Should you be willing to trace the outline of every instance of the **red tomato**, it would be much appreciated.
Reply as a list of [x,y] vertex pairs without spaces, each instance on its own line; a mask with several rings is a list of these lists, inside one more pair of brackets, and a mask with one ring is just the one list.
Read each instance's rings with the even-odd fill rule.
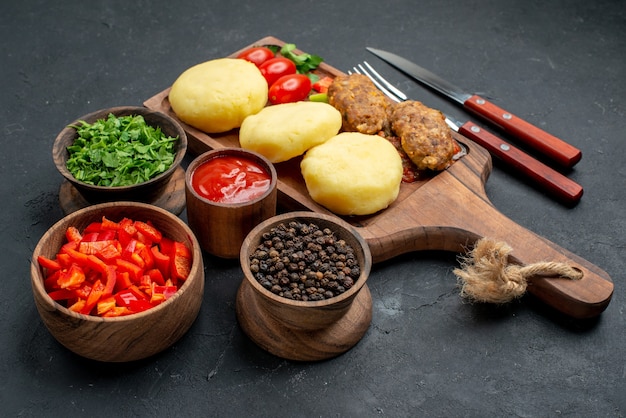
[[258,67],[263,63],[268,60],[274,58],[274,54],[269,48],[263,47],[254,47],[246,50],[240,53],[237,58],[243,59],[253,63]]
[[268,86],[272,86],[280,77],[296,73],[296,67],[294,62],[286,58],[282,57],[278,57],[268,60],[258,67],[265,78],[267,80]]
[[306,75],[300,74],[292,74],[281,77],[269,88],[269,101],[273,104],[277,104],[295,102],[303,100],[307,97],[311,89],[311,81]]

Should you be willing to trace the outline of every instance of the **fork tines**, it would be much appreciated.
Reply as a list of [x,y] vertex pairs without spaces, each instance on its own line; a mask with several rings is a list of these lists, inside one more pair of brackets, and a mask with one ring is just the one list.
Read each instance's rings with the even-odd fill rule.
[[[364,60],[363,65],[359,64],[353,68],[354,72],[360,74],[367,76],[376,86],[380,90],[387,96],[396,102],[400,102],[404,101],[408,99],[406,95],[401,91],[395,87],[390,83],[383,77],[368,63]],[[367,67],[367,70],[363,67]]]

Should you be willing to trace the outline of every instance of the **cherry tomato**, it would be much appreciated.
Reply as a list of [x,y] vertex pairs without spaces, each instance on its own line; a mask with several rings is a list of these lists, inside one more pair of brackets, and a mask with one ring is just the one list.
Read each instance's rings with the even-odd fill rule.
[[304,100],[308,95],[311,89],[311,81],[306,75],[300,74],[291,74],[280,78],[269,88],[269,101],[273,104],[289,103]]
[[263,63],[268,60],[274,58],[274,52],[268,48],[264,47],[254,47],[243,51],[236,57],[238,58],[246,60],[253,63],[258,67]]
[[296,67],[294,62],[286,58],[282,57],[277,57],[269,60],[260,65],[259,68],[261,72],[267,81],[269,87],[271,87],[280,77],[296,73]]

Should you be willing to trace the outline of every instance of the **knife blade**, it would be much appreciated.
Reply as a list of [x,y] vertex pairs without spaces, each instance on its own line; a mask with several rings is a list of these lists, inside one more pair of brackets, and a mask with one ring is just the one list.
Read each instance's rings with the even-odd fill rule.
[[501,160],[509,166],[539,186],[545,191],[551,193],[559,200],[570,205],[577,203],[583,195],[583,187],[564,175],[548,166],[493,134],[470,121],[463,123],[448,115],[444,115],[447,123],[450,128],[485,148],[492,155]]
[[368,51],[420,82],[428,86],[460,104],[465,108],[494,124],[507,133],[515,137],[530,147],[548,157],[553,161],[566,168],[571,168],[581,159],[582,153],[579,149],[552,135],[492,103],[478,95],[469,93],[416,64],[393,53],[378,49],[367,47]]

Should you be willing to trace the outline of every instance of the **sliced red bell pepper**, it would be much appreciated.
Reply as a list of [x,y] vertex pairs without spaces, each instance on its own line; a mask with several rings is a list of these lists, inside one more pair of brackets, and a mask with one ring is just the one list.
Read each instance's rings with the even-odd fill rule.
[[134,225],[134,221],[128,218],[123,218],[119,223],[119,229],[122,229],[132,236],[136,233],[136,229]]
[[114,297],[110,296],[106,297],[103,295],[97,304],[96,311],[99,316],[102,316],[116,307],[116,301]]
[[37,257],[37,260],[39,265],[47,270],[49,274],[54,271],[60,270],[62,267],[60,263],[56,260],[53,260],[49,258],[42,255],[41,255]]
[[64,253],[61,253],[57,254],[56,259],[58,261],[62,268],[69,268],[71,264],[71,258],[68,254]]
[[77,250],[79,246],[79,241],[69,241],[63,245],[60,250],[60,253],[64,254],[68,254],[68,251],[71,250]]
[[98,241],[102,241],[115,240],[117,239],[117,231],[113,229],[107,229],[105,230],[101,230],[98,234]]
[[116,264],[119,270],[120,271],[129,273],[130,279],[133,283],[138,283],[143,273],[143,269],[139,266],[122,258],[116,260]]
[[188,276],[191,264],[191,252],[187,246],[166,237],[149,221],[134,221],[124,217],[118,224],[104,217],[101,222],[93,222],[82,231],[70,226],[65,231],[67,241],[54,258],[38,256],[39,265],[45,270],[44,286],[50,296],[74,311],[108,317],[126,315],[148,309],[166,300],[178,291],[176,282]]
[[154,257],[155,267],[159,269],[164,277],[170,277],[170,257],[164,253],[160,251],[159,247],[155,245],[150,249]]
[[108,246],[117,242],[116,240],[99,240],[95,241],[81,241],[78,247],[78,251],[85,254],[97,254],[101,251]]
[[103,216],[102,219],[101,225],[101,229],[106,230],[117,230],[121,227],[120,226],[119,224]]
[[57,301],[68,300],[73,298],[77,296],[76,295],[74,291],[66,289],[58,289],[60,290],[55,290],[48,292],[48,294],[53,300]]
[[48,275],[44,281],[44,288],[49,292],[56,289],[60,289],[60,287],[58,283],[58,280],[62,272],[62,270],[58,270],[51,273],[53,274]]
[[93,232],[100,232],[102,228],[102,224],[99,222],[92,222],[83,230],[83,234],[85,234]]
[[145,222],[139,221],[134,221],[134,225],[137,231],[147,238],[152,243],[159,243],[162,239],[162,235],[160,231],[153,226]]
[[122,252],[122,258],[130,262],[131,256],[135,251],[138,241],[134,238],[130,238],[130,239],[124,247],[123,251]]
[[80,252],[76,250],[68,248],[66,253],[69,255],[73,263],[77,264],[80,266],[85,266],[87,262],[87,259],[88,255]]
[[171,258],[171,275],[173,279],[177,279],[186,280],[190,273],[191,267],[191,253],[188,247],[184,243],[180,242],[174,242],[172,255]]
[[137,300],[137,296],[131,291],[129,289],[125,289],[115,294],[114,297],[116,301],[116,305],[119,306],[123,306],[128,307],[129,304],[131,300]]
[[152,292],[152,281],[149,275],[145,274],[141,277],[138,287],[141,290],[149,297],[151,296]]
[[[112,243],[107,246],[98,252],[96,256],[103,260],[106,263],[115,265],[115,260],[121,257],[121,253],[116,245]],[[112,241],[115,242],[117,241]]]
[[159,285],[163,286],[165,283],[165,279],[160,269],[156,268],[154,268],[147,271],[146,274],[150,277],[151,281]]
[[127,315],[133,313],[132,311],[131,311],[126,307],[115,306],[115,307],[105,312],[102,316],[105,317],[117,317]]
[[154,293],[158,293],[164,295],[166,299],[168,299],[175,294],[178,290],[179,289],[175,286],[171,285],[166,285],[162,286],[155,286],[153,290]]
[[119,292],[114,295],[118,306],[124,306],[129,307],[130,302],[135,301],[142,300],[147,301],[148,299],[147,295],[143,292],[135,285],[131,285],[126,289]]
[[142,312],[149,309],[153,307],[149,300],[131,300],[128,306],[129,310],[133,312],[133,313],[137,313]]
[[87,254],[86,266],[96,271],[102,275],[106,275],[107,273],[107,264],[99,258],[94,255],[90,254],[88,256]]
[[154,305],[159,304],[167,300],[172,296],[178,291],[178,287],[171,285],[166,285],[162,286],[158,285],[154,285],[152,291],[151,299],[150,302]]
[[145,268],[145,262],[144,260],[139,253],[136,252],[132,254],[131,255],[129,262],[130,261],[141,268],[143,271]]
[[154,306],[158,305],[166,301],[166,298],[164,294],[160,293],[155,293],[153,292],[151,296],[150,303]]
[[86,303],[86,300],[82,299],[78,299],[75,303],[68,307],[69,310],[80,313],[84,307]]
[[107,265],[106,280],[106,284],[101,297],[107,297],[112,295],[115,289],[115,286],[117,282],[117,271],[116,267],[111,265]]
[[82,239],[79,241],[84,242],[93,242],[98,240],[99,232],[95,232],[85,233],[83,231]]
[[172,252],[174,251],[174,242],[173,240],[166,237],[163,237],[160,243],[159,244],[159,248],[162,253],[167,255],[171,257]]
[[83,285],[78,288],[74,290],[75,297],[80,299],[84,299],[86,300],[89,295],[90,291],[91,293],[92,285],[89,283],[83,283]]
[[147,270],[153,269],[155,265],[155,261],[154,256],[149,246],[143,246],[139,252],[139,254],[144,262],[144,268]]
[[91,291],[88,296],[85,304],[79,312],[86,315],[90,314],[90,313],[100,299],[102,295],[103,291],[105,287],[99,279],[94,284]]
[[72,264],[68,270],[62,271],[57,281],[60,288],[67,289],[77,289],[84,282],[86,277],[84,272],[77,264]]
[[328,89],[333,82],[333,78],[329,77],[330,76],[326,76],[320,79],[312,85],[312,89],[320,93],[327,93]]
[[66,230],[66,239],[70,242],[74,241],[77,242],[81,241],[82,237],[81,233],[80,232],[77,228],[73,226],[69,226]]
[[132,282],[130,278],[130,273],[126,272],[117,271],[116,278],[116,283],[114,287],[114,291],[117,292],[123,291],[132,285]]
[[131,239],[135,239],[136,230],[133,224],[133,221],[127,218],[125,218],[119,222],[118,233],[118,239],[124,249],[128,244]]

